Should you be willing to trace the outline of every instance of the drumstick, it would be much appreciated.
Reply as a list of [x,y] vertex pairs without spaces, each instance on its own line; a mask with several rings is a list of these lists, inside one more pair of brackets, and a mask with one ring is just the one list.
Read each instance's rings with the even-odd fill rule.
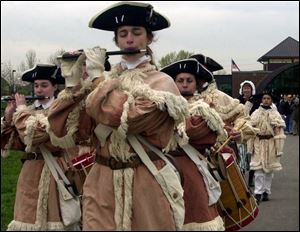
[[[232,135],[228,137],[224,143],[220,146],[216,152],[214,152],[214,155],[218,153],[218,151],[219,153],[221,149],[231,140],[233,136]],[[242,125],[237,129],[237,131],[241,130],[241,129],[244,125],[246,122],[245,120]]]

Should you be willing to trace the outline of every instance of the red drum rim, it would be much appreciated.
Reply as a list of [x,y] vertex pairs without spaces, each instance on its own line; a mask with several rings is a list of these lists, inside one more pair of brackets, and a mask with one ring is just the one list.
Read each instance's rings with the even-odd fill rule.
[[71,163],[71,167],[72,166],[78,170],[83,170],[81,169],[86,168],[94,164],[95,163],[95,159],[96,157],[94,153],[85,153],[83,154],[73,158],[70,163]]
[[[234,225],[228,227],[227,226],[225,230],[228,231],[235,231],[239,230],[243,227],[244,227],[249,224],[257,217],[259,210],[259,209],[256,205],[256,207],[251,214],[251,215],[249,215],[240,222],[239,223],[238,221],[239,225],[234,224]],[[252,217],[252,213],[253,215]]]
[[227,167],[228,167],[233,164],[235,160],[233,155],[230,153],[221,153],[222,156],[225,162],[226,166]]

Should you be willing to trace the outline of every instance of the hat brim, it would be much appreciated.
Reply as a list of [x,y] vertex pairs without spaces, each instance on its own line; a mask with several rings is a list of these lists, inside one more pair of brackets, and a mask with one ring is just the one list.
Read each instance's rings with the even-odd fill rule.
[[37,64],[36,66],[31,69],[28,70],[23,73],[21,78],[23,82],[24,81],[33,83],[36,80],[48,80],[56,84],[63,84],[65,83],[65,79],[61,76],[61,69],[55,65],[49,64]]
[[190,73],[196,76],[198,73],[198,63],[196,60],[192,59],[184,59],[186,60],[181,60],[173,63],[161,69],[160,71],[165,73],[172,77],[175,81],[177,75],[181,73]]
[[207,57],[201,54],[197,54],[193,55],[189,58],[194,58],[198,60],[198,62],[205,66],[208,70],[212,72],[220,70],[224,69],[223,68],[223,66],[221,65],[213,59],[209,57]]
[[[109,31],[115,31],[118,27],[126,25],[131,26],[142,26],[147,28],[153,31],[157,31],[169,27],[170,23],[168,19],[164,16],[153,10],[151,5],[149,4],[133,2],[122,2],[115,4],[104,10],[96,15],[91,19],[89,23],[89,27]],[[151,17],[148,15],[151,14]]]
[[194,75],[196,79],[203,80],[209,82],[213,81],[213,76],[211,72],[208,70],[195,59],[194,58],[190,58],[190,59],[181,60],[174,63],[168,66],[167,66],[160,70],[161,72],[165,72],[175,80],[176,76],[180,73],[190,73]]

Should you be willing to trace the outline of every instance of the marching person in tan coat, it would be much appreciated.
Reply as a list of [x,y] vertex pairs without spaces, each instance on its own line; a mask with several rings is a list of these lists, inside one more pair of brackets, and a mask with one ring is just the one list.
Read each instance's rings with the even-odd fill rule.
[[284,133],[285,123],[276,107],[272,106],[272,93],[267,91],[262,94],[262,102],[259,108],[252,113],[251,120],[252,125],[260,130],[256,137],[252,139],[251,145],[248,149],[252,155],[250,165],[250,169],[255,171],[254,178],[254,192],[258,202],[261,200],[268,201],[271,193],[271,186],[274,171],[278,171],[282,169],[280,159],[283,154],[284,141],[286,137]]
[[[203,73],[202,67],[197,60],[192,58],[178,61],[163,68],[161,71],[171,76],[174,80],[182,96],[183,96],[190,102],[189,107],[189,113],[191,116],[191,120],[187,120],[187,134],[189,137],[189,143],[195,147],[201,154],[205,154],[205,149],[215,145],[218,135],[218,142],[224,141],[228,136],[224,130],[224,124],[218,113],[203,101],[201,99],[194,102],[189,101],[197,90],[197,80]],[[206,176],[198,170],[197,166],[182,149],[178,149],[175,151],[169,153],[174,156],[181,166],[184,178],[184,197],[186,210],[185,215],[184,229],[187,230],[215,231],[224,230],[224,224],[222,219],[219,215],[216,202],[214,203],[210,202],[209,195],[205,183]]]
[[92,136],[94,128],[94,123],[91,117],[86,114],[85,101],[87,96],[98,83],[98,78],[92,78],[93,73],[89,73],[86,69],[87,55],[79,51],[74,51],[72,52],[66,52],[58,58],[62,72],[62,75],[65,79],[65,89],[61,91],[56,99],[49,109],[48,116],[49,127],[48,130],[52,144],[53,144],[64,149],[66,158],[68,162],[68,167],[76,173],[77,173],[76,185],[78,192],[82,195],[83,184],[88,173],[95,160],[95,142]]
[[[114,67],[88,96],[86,102],[87,113],[95,120],[97,126],[95,132],[98,140],[96,156],[96,162],[92,167],[86,179],[83,190],[83,230],[180,230],[183,224],[184,216],[183,190],[180,184],[180,179],[175,169],[161,153],[162,148],[166,151],[176,147],[175,128],[178,124],[184,122],[187,115],[187,102],[180,94],[171,77],[156,70],[151,55],[142,52],[131,55],[123,55],[121,62]],[[149,47],[153,40],[153,31],[161,30],[170,26],[169,21],[163,16],[155,11],[150,4],[134,2],[122,2],[113,5],[92,18],[89,24],[90,27],[114,32],[115,36],[114,41],[121,51],[134,51],[144,49],[151,53]],[[83,51],[94,55],[87,59],[98,61],[101,67],[97,70],[104,72],[103,66],[106,50],[98,47],[91,49],[87,49]],[[187,139],[185,131],[182,132],[182,140]],[[98,69],[88,65],[86,69]],[[98,60],[92,57],[99,56]]]
[[22,159],[23,165],[18,179],[13,221],[8,226],[8,230],[33,230],[37,231],[44,230],[58,230],[75,229],[71,226],[67,229],[63,223],[60,215],[59,200],[56,183],[48,167],[44,161],[38,146],[42,144],[50,150],[62,168],[66,170],[67,166],[61,150],[51,144],[47,130],[48,124],[47,117],[48,109],[54,101],[54,93],[57,87],[56,84],[64,83],[64,79],[61,77],[60,70],[56,65],[49,64],[38,64],[33,68],[23,73],[22,78],[23,81],[34,83],[34,92],[36,96],[42,96],[47,98],[40,100],[36,100],[33,104],[28,106],[24,96],[19,94],[15,94],[15,100],[8,102],[3,119],[1,119],[1,155],[5,154],[5,150],[11,149],[25,151],[24,157]]
[[[230,169],[225,160],[221,158],[224,162],[214,162],[215,158],[222,157],[223,153],[228,156],[228,153],[234,156],[236,154],[234,150],[225,143],[230,139],[241,140],[241,136],[243,140],[254,135],[257,129],[252,127],[244,111],[244,106],[226,94],[218,90],[216,87],[212,72],[223,68],[211,58],[200,55],[194,55],[193,58],[182,60],[163,68],[162,70],[173,77],[182,95],[188,99],[189,103],[189,114],[204,119],[211,131],[204,130],[192,131],[189,126],[186,127],[190,144],[202,153],[206,155],[220,170]],[[251,206],[255,200],[251,195],[247,187],[243,185],[244,182],[242,177],[237,179],[233,186],[228,184],[227,180],[217,178],[220,182],[222,193],[217,204],[208,204],[209,202],[206,194],[202,193],[195,202],[193,195],[205,190],[198,180],[193,191],[187,188],[188,184],[184,186],[185,191],[186,215],[185,227],[189,229],[206,230],[218,230],[222,229],[213,226],[220,214],[224,220],[226,229],[245,226],[243,222],[245,218],[241,218],[241,212],[239,208],[235,208],[235,201],[241,197],[246,197],[250,204],[246,203],[248,208],[244,213],[257,210]],[[195,179],[199,179],[199,173],[195,172],[191,165],[187,168],[188,160],[183,160],[187,157],[175,157],[183,164],[186,169],[182,172],[187,175],[187,183],[193,183],[192,175]],[[241,196],[236,196],[230,194],[240,183],[243,187],[239,193]],[[237,167],[236,173],[238,173],[238,166],[232,165],[230,173],[217,173],[224,177],[232,174],[232,167]],[[210,152],[203,152],[204,147],[210,147]],[[213,137],[212,131],[216,132],[214,136],[218,135],[217,139],[211,140]],[[228,131],[229,139],[224,134],[224,128]],[[217,140],[216,144],[209,143]],[[221,151],[215,154],[216,149]],[[202,179],[207,177],[203,174]],[[183,151],[177,153],[182,155]],[[242,132],[238,131],[241,127]],[[228,204],[232,201],[233,205]],[[186,149],[184,152],[188,154]]]
[[252,127],[249,122],[250,118],[247,114],[244,105],[240,103],[238,99],[233,98],[227,94],[223,92],[218,89],[217,85],[212,73],[214,71],[218,68],[219,64],[211,58],[205,56],[201,54],[195,54],[189,58],[196,58],[200,64],[202,64],[207,71],[205,75],[203,75],[199,80],[198,93],[194,95],[192,101],[196,101],[199,99],[201,99],[218,112],[224,123],[229,136],[231,136],[231,140],[228,144],[234,151],[234,152],[239,160],[238,153],[236,143],[240,143],[245,142],[250,138],[255,136],[258,130]]

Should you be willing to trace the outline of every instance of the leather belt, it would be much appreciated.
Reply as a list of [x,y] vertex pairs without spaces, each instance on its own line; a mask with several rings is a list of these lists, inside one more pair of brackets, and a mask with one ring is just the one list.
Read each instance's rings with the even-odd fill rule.
[[[30,153],[26,153],[22,156],[21,160],[23,164],[26,160],[42,160],[44,159],[42,154],[41,153],[37,153],[34,152]],[[55,157],[61,157],[62,155],[60,151],[56,152],[52,152],[52,155]]]
[[[129,168],[135,168],[142,164],[143,164],[141,160],[138,155],[134,155],[130,157],[127,161],[124,161],[118,160],[111,156],[112,157],[105,157],[100,155],[96,155],[96,162],[103,165],[110,167],[113,171],[114,170]],[[149,158],[153,161],[161,159],[153,152],[147,152]]]
[[273,135],[257,135],[260,140],[267,140],[273,138]]

